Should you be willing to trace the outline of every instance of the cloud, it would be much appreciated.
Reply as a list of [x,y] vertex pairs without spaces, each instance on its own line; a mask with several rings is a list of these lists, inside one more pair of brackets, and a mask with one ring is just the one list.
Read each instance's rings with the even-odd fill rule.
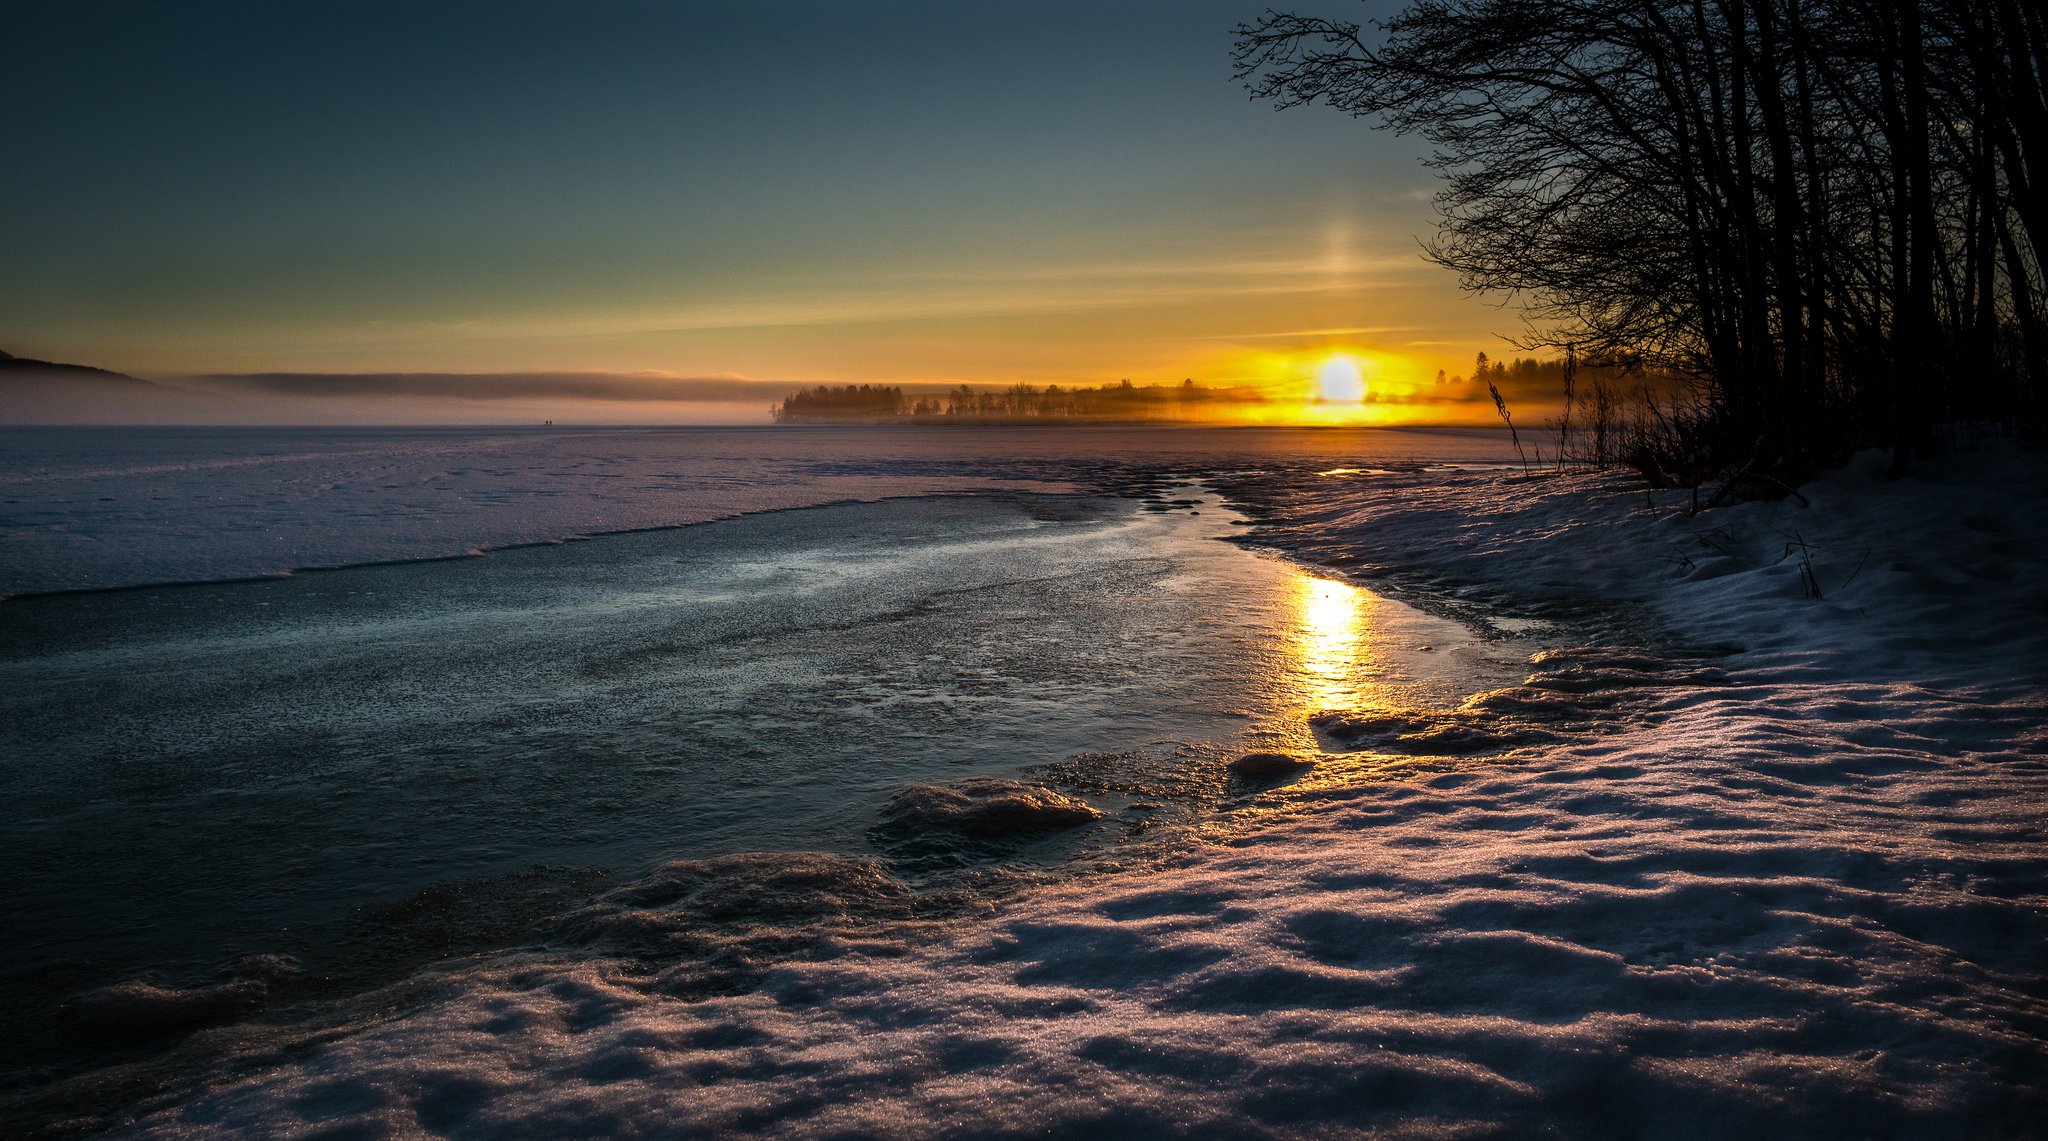
[[554,399],[665,403],[779,399],[795,386],[790,382],[724,377],[687,377],[656,373],[581,372],[455,373],[265,373],[214,375],[186,378],[187,383],[213,390],[305,398],[422,398],[442,400],[487,401]]
[[[1253,332],[1212,335],[1200,339],[1230,341],[1280,339],[1312,339],[1383,335],[1388,333],[1413,331],[1423,327],[1412,325],[1356,325],[1350,326],[1315,328],[1267,332]],[[1410,345],[1431,345],[1452,343],[1440,341],[1410,341]]]

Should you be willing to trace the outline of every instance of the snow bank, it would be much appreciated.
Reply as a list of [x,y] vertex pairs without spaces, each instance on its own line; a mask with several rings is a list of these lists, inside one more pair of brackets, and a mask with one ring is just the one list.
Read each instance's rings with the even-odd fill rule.
[[[1693,657],[1627,646],[1587,647],[1534,663],[1531,679],[1432,724],[1354,726],[1355,759],[1405,758],[1373,779],[1341,779],[1340,754],[1286,791],[1263,794],[1251,821],[1158,864],[1078,880],[941,927],[858,922],[828,930],[742,993],[681,997],[623,961],[503,967],[452,977],[426,1007],[217,1085],[134,1124],[138,1137],[258,1135],[682,1136],[746,1131],[793,1137],[1146,1135],[1967,1136],[2036,1134],[2048,1116],[2048,881],[2041,825],[2048,780],[2043,590],[2048,493],[2040,456],[2000,450],[1955,457],[1891,486],[1865,461],[1803,489],[1808,503],[1749,504],[1686,520],[1613,476],[1281,479],[1239,489],[1265,502],[1264,540],[1453,602],[1474,593],[1539,614],[1590,598],[1638,600]],[[820,909],[860,893],[894,899],[868,866],[791,869]],[[700,869],[685,869],[668,892],[606,904],[617,914],[658,911],[703,890]],[[1494,733],[1490,752],[1411,747],[1446,723]]]
[[1676,635],[1691,646],[1777,652],[1820,670],[1842,654],[1852,675],[1975,672],[1958,643],[1993,643],[1999,652],[1981,665],[2048,660],[2048,625],[2038,619],[2048,599],[2048,583],[2028,580],[2039,569],[2048,510],[2042,491],[2048,468],[2040,454],[2014,446],[1991,446],[1925,463],[1904,483],[1884,480],[1885,456],[1870,452],[1800,488],[1799,499],[1735,504],[1688,516],[1689,492],[1647,492],[1627,474],[1390,473],[1372,480],[1257,478],[1238,481],[1237,490],[1261,503],[1269,516],[1256,541],[1439,601],[1476,597],[1509,606],[1620,600],[1645,601]]

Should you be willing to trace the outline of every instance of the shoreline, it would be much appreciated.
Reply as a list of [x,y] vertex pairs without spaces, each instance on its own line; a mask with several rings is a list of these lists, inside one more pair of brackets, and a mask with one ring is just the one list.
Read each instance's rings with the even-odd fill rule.
[[[1056,851],[1021,851],[1000,861],[1002,867],[983,870],[969,887],[917,867],[918,859],[901,860],[893,849],[870,853],[890,860],[887,871],[913,893],[915,909],[928,920],[935,914],[954,914],[1043,885],[1098,873],[1099,867],[1125,867],[1160,859],[1160,846],[1171,842],[1170,836],[1199,832],[1215,836],[1230,831],[1254,801],[1270,810],[1272,797],[1284,797],[1286,792],[1263,787],[1271,782],[1254,781],[1244,787],[1230,787],[1219,766],[1231,753],[1209,757],[1221,745],[1204,737],[1195,745],[1182,747],[1195,753],[1170,767],[1191,769],[1186,779],[1215,778],[1216,790],[1179,797],[1153,786],[1160,778],[1149,770],[1166,762],[1132,753],[1082,753],[1033,765],[1017,776],[1094,800],[1103,809],[1134,799],[1158,801],[1140,822],[1118,813],[1093,835],[1047,838],[1051,843],[1033,846]],[[358,1009],[372,996],[410,985],[402,980],[382,983],[366,992],[337,991],[324,966],[310,970],[325,981],[309,988],[304,982],[283,977],[268,984],[279,1006],[264,1005],[260,1022],[246,1025],[233,1021],[216,1027],[209,1035],[263,1034],[261,1027],[288,1013],[293,1023],[310,1017],[315,1024],[336,1016],[334,1012]],[[1122,490],[1064,494],[1006,491],[999,494],[1022,502],[1099,499],[1106,505],[1124,502],[1121,511],[1148,520],[1154,511],[1170,517],[1180,515],[1187,500],[1173,499],[1175,494],[1191,494],[1200,489],[1183,487],[1179,476],[1130,476]],[[203,970],[194,976],[189,970],[138,975],[161,989],[136,998],[144,1006],[211,1002],[211,991],[243,985],[240,979],[219,985],[222,975]],[[776,867],[781,858],[776,852],[742,851],[710,859],[727,861],[731,872],[742,878]],[[587,872],[580,877],[616,891],[657,872],[631,864],[614,868],[601,878]],[[555,953],[525,939],[487,951],[489,960],[523,960]],[[1206,539],[1227,539],[1231,533],[1225,525],[1205,520]],[[806,929],[801,925],[775,929],[776,939],[799,935]],[[459,963],[425,967],[429,974],[459,968]],[[1200,507],[1211,510],[1214,495],[1202,490]],[[1281,742],[1247,743],[1238,748],[1278,747]],[[591,953],[578,953],[562,962],[589,961]],[[297,947],[269,947],[281,953],[304,954]],[[923,500],[964,498],[956,494],[916,497]],[[97,1079],[93,1070],[78,1076],[89,1083]],[[148,1067],[167,1063],[159,1059],[140,1063]],[[860,856],[862,850],[840,851],[841,855]],[[963,497],[976,498],[995,493],[981,492]],[[272,1033],[292,1034],[282,1027]],[[1142,823],[1142,834],[1131,830]]]
[[[1227,788],[1221,765],[1231,756],[1224,738],[1210,736],[1216,729],[1195,729],[1193,720],[1184,728],[1179,760],[1167,759],[1159,748],[1135,748],[1139,738],[1112,744],[1113,738],[1096,736],[1077,743],[1081,749],[1111,749],[1115,752],[1070,752],[1076,745],[1063,746],[1016,776],[1090,799],[1113,816],[1087,835],[1047,837],[1045,842],[996,859],[1001,866],[976,870],[961,883],[921,863],[931,857],[911,851],[897,852],[894,842],[873,850],[853,834],[854,847],[833,846],[842,855],[879,857],[889,861],[887,872],[914,895],[915,909],[929,919],[933,908],[950,914],[985,905],[988,898],[1012,896],[1035,885],[1091,874],[1098,865],[1123,866],[1154,860],[1165,837],[1193,829],[1211,832],[1229,829],[1258,788]],[[1176,543],[1194,543],[1217,553],[1204,557],[1172,546],[1177,574],[1215,574],[1212,562],[1228,566],[1275,566],[1277,561],[1237,550],[1235,544],[1215,545],[1211,540],[1227,538],[1238,519],[1234,512],[1217,510],[1217,497],[1206,490],[1182,487],[1179,478],[1144,476],[1118,493],[1098,492],[1082,496],[1006,491],[999,497],[1012,505],[1004,511],[1043,518],[1115,516],[1123,529],[1141,523],[1149,531],[1184,536]],[[290,1029],[262,1029],[281,1015],[295,1022],[310,1017],[317,1023],[333,1015],[328,1004],[338,1001],[342,1010],[354,1010],[375,999],[335,989],[344,982],[361,982],[362,970],[349,971],[346,978],[328,977],[344,973],[296,945],[271,943],[241,949],[299,956],[304,976],[269,980],[269,993],[255,1024],[232,1020],[216,1025],[195,1042],[248,1034],[294,1034]],[[133,976],[109,976],[117,988],[127,981],[147,981],[155,990],[134,996],[141,1015],[148,1018],[152,1006],[163,1008],[230,1000],[235,987],[247,985],[238,972],[231,980],[225,968],[165,964],[164,969]],[[739,879],[758,874],[771,876],[781,857],[773,852],[747,850],[704,858],[685,846],[668,857],[720,861]],[[658,872],[629,859],[599,879],[582,875],[605,889],[621,889]],[[535,943],[522,937],[504,948],[489,948],[492,961],[529,959],[545,953],[546,937]],[[413,594],[442,573],[423,565],[405,576],[414,585],[399,592]],[[576,561],[608,562],[627,557],[629,550],[609,554],[586,547]],[[799,922],[790,927],[771,923],[773,940],[802,935],[809,929]],[[606,955],[568,945],[558,950],[578,963]],[[928,506],[945,501],[986,498],[990,493],[917,497]],[[1259,571],[1244,581],[1292,580],[1296,571]],[[47,613],[38,620],[60,623],[62,614],[104,614],[108,611],[75,609]],[[521,561],[529,569],[549,562],[548,544],[536,549],[541,558]],[[650,547],[644,544],[636,557],[647,558],[651,551],[676,549],[672,541]],[[1175,783],[1214,784],[1214,789],[1172,791]],[[352,595],[363,583],[342,583],[325,589]],[[367,992],[371,996],[409,985],[390,981]],[[1121,810],[1134,800],[1147,801],[1138,817]],[[427,968],[430,973],[462,969],[462,961]],[[1256,724],[1256,735],[1277,710],[1263,710]],[[1218,711],[1209,719],[1249,717],[1249,713]],[[192,606],[202,601],[170,597],[163,602]],[[145,597],[137,606],[153,611],[161,604]],[[291,919],[293,929],[306,929],[304,914]],[[230,591],[220,596],[224,602],[232,592],[246,606],[252,600]],[[1255,730],[1254,722],[1247,720],[1236,729]],[[961,508],[939,508],[942,514],[953,515]],[[1141,707],[1131,706],[1127,715],[1140,715]],[[154,812],[168,812],[159,798]],[[938,773],[924,779],[943,779],[952,774]],[[89,1084],[98,1078],[87,1072],[82,1078]],[[1199,501],[1199,512],[1183,506]],[[1246,742],[1237,749],[1266,746]],[[38,616],[32,611],[19,615],[25,619]],[[1190,514],[1208,516],[1199,520],[1186,518]]]
[[[131,1135],[170,1137],[193,1125],[292,1132],[345,1121],[398,1123],[455,1081],[470,1091],[453,1121],[484,1130],[525,1122],[653,1121],[710,1131],[770,1123],[779,1135],[1133,1127],[1160,1132],[1646,1131],[1675,1136],[1827,1136],[1867,1129],[1898,1137],[2025,1129],[2047,1105],[2038,1021],[2047,1012],[2035,948],[2048,929],[2036,807],[2047,783],[2035,705],[1986,721],[1974,666],[1987,653],[2009,672],[2040,629],[1952,631],[1953,685],[1891,682],[1901,663],[1816,662],[1757,625],[1784,627],[1786,573],[1771,563],[1730,574],[1763,604],[1690,632],[1708,642],[1746,624],[1759,635],[1724,678],[1685,677],[1644,685],[1639,664],[1587,656],[1552,673],[1564,703],[1637,695],[1646,717],[1620,733],[1558,743],[1519,763],[1455,764],[1408,780],[1330,787],[1292,812],[1158,869],[1032,893],[934,943],[897,947],[848,938],[839,957],[778,968],[751,994],[678,1003],[599,970],[478,981],[414,1014],[151,1118]],[[532,1027],[562,1025],[595,1001],[612,1013],[570,1043],[479,1032],[512,1011]],[[1570,581],[1525,540],[1502,540],[1466,566],[1524,560],[1523,591]],[[1674,622],[1711,578],[1651,599]],[[1853,715],[1882,692],[1894,730]],[[1307,524],[1325,529],[1357,503],[1331,501]],[[1431,575],[1458,552],[1429,552],[1411,573]],[[2038,558],[2039,540],[2014,527],[2016,555]],[[2007,507],[2022,523],[2041,508],[2039,492]],[[2019,678],[2020,697],[2039,703],[2038,679]]]
[[[496,970],[454,981],[407,1016],[358,1029],[303,1058],[161,1109],[131,1135],[180,1137],[193,1129],[292,1135],[342,1123],[400,1125],[449,1087],[471,1090],[454,1122],[491,1131],[523,1122],[659,1121],[716,1131],[772,1121],[776,1134],[1139,1127],[1162,1131],[1653,1131],[1678,1136],[1825,1136],[1860,1127],[1907,1137],[2018,1128],[2048,1107],[2041,1079],[2048,986],[2030,950],[2048,930],[2039,810],[2048,800],[2048,681],[2033,664],[2048,632],[2025,568],[2044,558],[2041,458],[1998,451],[1949,459],[1899,496],[1856,467],[1804,488],[1815,507],[1751,503],[1689,521],[1632,507],[1642,493],[1610,477],[1397,476],[1350,489],[1298,475],[1264,485],[1273,509],[1247,541],[1406,592],[1540,607],[1592,593],[1647,608],[1662,630],[1719,655],[1668,673],[1623,647],[1592,648],[1539,663],[1513,716],[1538,729],[1618,708],[1619,727],[1398,770],[1395,779],[1329,782],[1146,869],[1111,869],[1004,898],[990,917],[839,935],[832,955],[770,968],[756,991],[682,1001],[606,964]],[[1897,610],[1942,565],[1977,568],[1967,609],[1939,595],[1912,614]],[[593,1003],[610,1013],[559,1046],[487,1025],[561,1026]],[[1903,519],[1884,535],[1854,537],[1858,521]],[[1397,762],[1384,732],[1358,752]],[[1808,551],[1780,551],[1788,525]],[[852,1102],[828,1091],[882,1090]]]

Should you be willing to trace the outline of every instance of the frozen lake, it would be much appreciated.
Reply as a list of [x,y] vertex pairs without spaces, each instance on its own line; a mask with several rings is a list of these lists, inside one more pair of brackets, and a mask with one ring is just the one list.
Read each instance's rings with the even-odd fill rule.
[[[1227,542],[1246,521],[1199,483],[1170,477],[1114,495],[998,490],[765,512],[711,524],[496,551],[489,557],[365,566],[259,581],[19,598],[0,606],[0,756],[12,795],[0,809],[0,859],[23,872],[0,882],[0,905],[15,921],[0,987],[9,1022],[43,1029],[13,1037],[6,1062],[21,1080],[164,1045],[157,1039],[111,1042],[64,1012],[75,995],[128,980],[187,989],[244,977],[252,956],[290,956],[299,969],[271,983],[261,1014],[360,991],[461,956],[550,943],[545,921],[664,861],[738,853],[818,850],[884,859],[905,880],[931,887],[1040,873],[1208,819],[1236,795],[1223,763],[1246,748],[1311,747],[1306,715],[1351,704],[1442,705],[1518,676],[1529,647],[1477,640],[1460,626]],[[904,786],[980,775],[1019,777],[1072,789],[1108,815],[1092,828],[1007,844],[930,848],[875,830],[884,801]],[[1087,476],[1075,460],[1043,457],[1040,475]],[[1094,456],[1096,468],[1123,472],[1121,456]]]
[[1360,464],[1506,460],[1511,454],[1497,432],[1241,428],[931,428],[873,427],[414,429],[0,429],[0,595],[277,575],[301,568],[438,557],[588,534],[697,523],[747,513],[843,501],[1004,488],[1072,490],[1137,470],[1283,466],[1310,469]]

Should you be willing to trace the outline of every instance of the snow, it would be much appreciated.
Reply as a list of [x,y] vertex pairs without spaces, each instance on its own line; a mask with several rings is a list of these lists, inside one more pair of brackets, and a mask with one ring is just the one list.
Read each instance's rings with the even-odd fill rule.
[[[2035,1134],[2048,1117],[2048,869],[2041,828],[2048,777],[2048,627],[2040,569],[2048,547],[2048,482],[2040,454],[1989,444],[1887,485],[1873,456],[1801,488],[1806,502],[1744,503],[1693,518],[1615,474],[1385,473],[1363,478],[1241,477],[1233,491],[1267,516],[1252,538],[1450,611],[1475,601],[1567,627],[1594,602],[1624,609],[1588,643],[1532,660],[1530,681],[1452,708],[1324,727],[1333,749],[1308,774],[1167,855],[1032,890],[981,914],[919,920],[869,862],[777,858],[665,869],[577,922],[663,929],[663,910],[710,898],[728,938],[701,937],[723,980],[645,972],[626,959],[503,962],[450,971],[423,1005],[236,1072],[131,1124],[135,1137],[253,1135],[686,1136],[745,1131],[792,1137],[1161,1135],[1972,1136]],[[785,883],[824,920],[800,951],[766,950],[742,902]]]

